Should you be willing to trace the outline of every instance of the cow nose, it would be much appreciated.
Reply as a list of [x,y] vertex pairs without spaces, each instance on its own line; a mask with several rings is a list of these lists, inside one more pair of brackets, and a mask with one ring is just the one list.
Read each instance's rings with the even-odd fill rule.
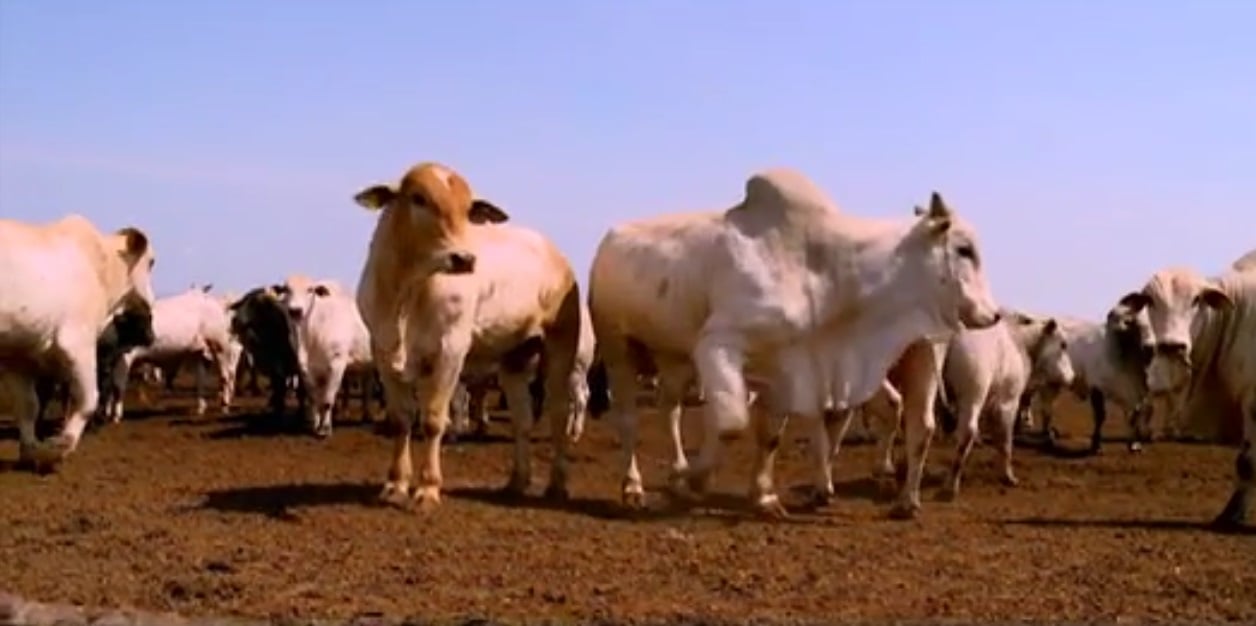
[[447,263],[448,273],[455,274],[466,274],[473,273],[475,268],[476,258],[474,254],[467,252],[450,252],[447,257]]
[[303,313],[302,309],[296,308],[289,308],[288,311],[290,317],[295,320],[301,320]]
[[1166,357],[1178,359],[1184,358],[1187,354],[1187,347],[1185,343],[1181,342],[1173,342],[1161,342],[1155,345],[1155,350],[1156,354]]
[[996,325],[1002,321],[1003,316],[1002,312],[996,312],[993,316],[991,326]]

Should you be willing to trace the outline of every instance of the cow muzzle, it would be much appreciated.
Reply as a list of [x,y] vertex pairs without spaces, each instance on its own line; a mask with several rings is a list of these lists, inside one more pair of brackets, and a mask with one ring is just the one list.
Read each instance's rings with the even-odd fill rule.
[[302,321],[304,313],[303,309],[297,308],[288,308],[287,312],[290,318],[295,321]]

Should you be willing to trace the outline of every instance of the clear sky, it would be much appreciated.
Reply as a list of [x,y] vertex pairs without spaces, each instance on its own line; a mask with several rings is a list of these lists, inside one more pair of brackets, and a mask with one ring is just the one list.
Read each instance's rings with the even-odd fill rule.
[[557,241],[584,278],[598,238],[616,221],[671,211],[724,208],[739,200],[747,174],[765,166],[796,166],[817,180],[847,212],[905,216],[935,188],[978,227],[994,288],[1003,303],[1037,312],[1097,316],[1157,268],[1182,263],[1213,274],[1256,244],[1256,2],[1245,0],[828,1],[658,0],[262,1],[0,0],[0,216],[40,221],[79,211],[104,229],[135,223],[149,231],[158,250],[157,289],[168,294],[195,282],[238,291],[297,272],[356,284],[374,218],[350,200],[363,185],[394,180],[414,161],[440,160],[464,172],[478,193]]

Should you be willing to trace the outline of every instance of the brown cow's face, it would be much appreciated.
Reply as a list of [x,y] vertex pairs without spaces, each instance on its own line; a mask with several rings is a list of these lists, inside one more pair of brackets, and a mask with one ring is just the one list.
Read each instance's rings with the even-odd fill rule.
[[487,201],[475,199],[466,181],[457,173],[442,165],[428,162],[417,165],[407,171],[396,186],[377,185],[359,192],[355,197],[356,203],[368,209],[401,212],[400,218],[405,224],[414,249],[422,258],[423,271],[429,273],[465,274],[474,272],[476,259],[465,234],[472,223],[503,223],[509,218],[503,211]]

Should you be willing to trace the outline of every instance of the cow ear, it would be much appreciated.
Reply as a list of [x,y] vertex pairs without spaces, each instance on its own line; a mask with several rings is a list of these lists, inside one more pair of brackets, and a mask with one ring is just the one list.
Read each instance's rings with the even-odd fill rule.
[[1058,333],[1058,322],[1053,318],[1049,318],[1044,326],[1043,333],[1045,335],[1052,335]]
[[932,191],[929,206],[924,218],[928,221],[931,231],[939,235],[948,232],[952,225],[952,213],[948,206],[937,191]]
[[207,293],[211,291],[213,285],[214,284],[210,283],[205,285],[201,288],[202,293]]
[[314,295],[318,297],[326,297],[330,295],[330,291],[327,286],[321,284],[314,286],[313,291]]
[[149,250],[149,240],[145,233],[134,227],[127,226],[119,230],[115,233],[120,239],[119,251],[129,262],[133,263],[144,255]]
[[1119,300],[1118,306],[1123,307],[1133,314],[1135,314],[1151,304],[1151,299],[1148,295],[1141,291],[1137,291],[1128,293]]
[[1232,299],[1221,290],[1214,287],[1205,287],[1196,297],[1196,301],[1215,310],[1221,310],[1230,308],[1233,304]]
[[378,210],[390,205],[397,195],[396,190],[389,186],[385,185],[376,185],[367,188],[357,193],[354,197],[354,201],[360,206],[369,210]]
[[476,199],[472,203],[469,213],[469,220],[473,223],[479,224],[492,223],[503,223],[509,220],[509,216],[504,211],[489,201],[481,199]]
[[913,215],[917,217],[925,215],[926,211],[924,208],[918,205],[914,205],[913,210]]

